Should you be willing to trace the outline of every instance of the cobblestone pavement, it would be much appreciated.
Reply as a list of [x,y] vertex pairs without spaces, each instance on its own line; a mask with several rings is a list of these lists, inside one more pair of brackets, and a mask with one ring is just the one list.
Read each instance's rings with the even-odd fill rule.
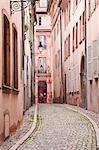
[[96,150],[96,141],[95,132],[92,125],[87,118],[78,113],[71,110],[67,108],[62,105],[61,106],[59,105],[47,104],[43,104],[39,106],[39,115],[42,121],[41,122],[39,129],[34,133],[25,141],[23,145],[22,144],[18,150]]
[[65,107],[69,107],[75,109],[76,110],[80,110],[78,111],[82,112],[88,116],[97,124],[97,125],[99,129],[99,114],[94,113],[94,112],[83,109],[83,108],[71,105],[64,104]]
[[23,123],[20,128],[20,129],[17,130],[16,133],[7,140],[0,146],[0,150],[9,150],[9,148],[11,148],[15,143],[16,145],[16,142],[24,136],[30,129],[32,125],[33,121],[34,107],[35,106],[32,107],[28,110],[26,111],[24,116],[23,119]]

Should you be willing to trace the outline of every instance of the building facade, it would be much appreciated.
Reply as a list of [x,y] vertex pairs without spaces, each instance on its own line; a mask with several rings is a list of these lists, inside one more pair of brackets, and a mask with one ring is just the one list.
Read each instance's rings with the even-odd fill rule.
[[37,25],[35,29],[36,34],[35,49],[35,54],[34,52],[35,58],[35,99],[36,103],[51,103],[52,101],[52,87],[51,70],[51,49],[50,44],[51,46],[50,36],[51,32],[50,27],[50,17],[47,13],[47,1],[45,0],[41,0],[36,2],[36,9],[37,21]]
[[93,111],[97,113],[99,113],[99,19],[97,19],[99,16],[99,2],[98,0],[94,0],[93,2],[90,0],[88,0],[87,7],[88,12],[87,17],[87,57],[88,55],[87,60],[87,67],[88,73],[87,80],[88,78],[87,83],[87,98],[88,102],[87,105],[88,109]]
[[[19,126],[22,121],[23,115],[23,102],[24,96],[23,92],[24,92],[23,86],[22,75],[22,61],[21,63],[22,57],[22,29],[21,12],[16,13],[12,15],[11,16],[10,7],[10,0],[2,1],[0,1],[0,41],[1,45],[0,50],[0,143],[5,139],[9,137],[12,132],[14,132]],[[19,17],[16,16],[18,15]]]
[[59,6],[58,8],[59,1],[53,0],[52,1],[48,1],[48,13],[51,17],[51,55],[52,61],[51,65],[52,69],[52,81],[53,79],[52,88],[52,94],[53,102],[56,103],[58,102],[62,103],[63,101],[63,77],[62,79],[63,75],[61,74],[63,74],[62,57],[62,23],[61,25],[62,21],[61,12]]
[[[24,36],[25,37],[24,40],[24,111],[28,109],[29,107],[33,105],[34,97],[33,99],[34,91],[34,57],[32,56],[34,52],[34,35],[35,37],[34,30],[34,23],[36,23],[36,14],[35,9],[34,7],[33,9],[31,4],[30,6],[24,9]],[[35,6],[35,3],[34,4]]]
[[84,90],[85,86],[85,81],[84,83],[85,75],[84,77],[85,65],[84,59],[85,57],[85,1],[81,0],[73,1],[69,1],[67,0],[65,4],[65,1],[62,1],[60,5],[62,12],[63,16],[62,14],[63,33],[62,38],[63,36],[63,41],[62,45],[63,45],[62,49],[63,53],[64,74],[63,76],[64,80],[64,88],[66,101],[67,103],[77,105],[82,107],[86,107],[86,95]]
[[[98,0],[91,1],[91,0],[85,1],[87,0],[73,0],[75,1],[69,0],[58,0],[60,1],[52,0],[48,0],[48,11],[51,17],[51,40],[52,64],[52,77],[54,81],[53,80],[52,89],[52,97],[54,100],[57,99],[56,102],[62,102],[62,101],[57,100],[62,96],[63,98],[63,102],[75,105],[97,112],[99,112],[99,93],[98,95],[99,87],[99,37],[98,26],[99,22],[97,18],[99,9],[99,4]],[[58,52],[58,51],[60,48],[60,56]],[[96,27],[96,29],[93,28]]]
[[[29,4],[30,7],[24,8],[24,4],[21,0],[18,4],[16,0],[12,4],[10,0],[3,0],[5,1],[0,1],[0,41],[1,45],[0,50],[0,99],[0,144],[16,131],[16,130],[20,125],[22,123],[24,110],[28,109],[31,104],[33,99],[32,98],[31,100],[33,91],[32,89],[33,71],[32,73],[33,67],[32,69],[33,65],[32,53],[34,48],[33,43],[34,45],[34,34],[33,30],[34,22],[36,21],[35,10],[35,3]],[[14,3],[16,7],[17,5],[17,11],[15,10]],[[21,11],[22,6],[23,8]],[[27,1],[26,4],[28,4]]]

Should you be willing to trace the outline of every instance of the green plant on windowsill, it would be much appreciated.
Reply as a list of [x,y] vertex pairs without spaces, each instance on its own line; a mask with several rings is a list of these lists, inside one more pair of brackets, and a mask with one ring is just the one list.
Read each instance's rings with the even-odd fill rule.
[[32,50],[32,41],[29,40],[30,48],[31,52]]
[[26,33],[29,29],[29,25],[27,24],[25,24],[24,29],[25,27],[25,31]]

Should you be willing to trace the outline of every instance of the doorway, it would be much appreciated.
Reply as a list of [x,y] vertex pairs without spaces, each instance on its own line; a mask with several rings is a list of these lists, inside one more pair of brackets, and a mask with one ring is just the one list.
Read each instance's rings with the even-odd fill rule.
[[81,60],[81,68],[80,79],[81,83],[80,81],[81,85],[81,101],[80,106],[84,108],[85,106],[85,98],[84,85],[84,55]]
[[38,86],[38,93],[39,103],[46,103],[47,101],[47,86],[46,81],[39,81]]

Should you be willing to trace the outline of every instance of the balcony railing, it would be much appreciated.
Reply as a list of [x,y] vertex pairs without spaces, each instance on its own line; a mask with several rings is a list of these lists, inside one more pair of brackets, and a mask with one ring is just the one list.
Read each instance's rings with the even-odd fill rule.
[[38,70],[37,73],[44,74],[48,73],[47,72],[47,70]]

